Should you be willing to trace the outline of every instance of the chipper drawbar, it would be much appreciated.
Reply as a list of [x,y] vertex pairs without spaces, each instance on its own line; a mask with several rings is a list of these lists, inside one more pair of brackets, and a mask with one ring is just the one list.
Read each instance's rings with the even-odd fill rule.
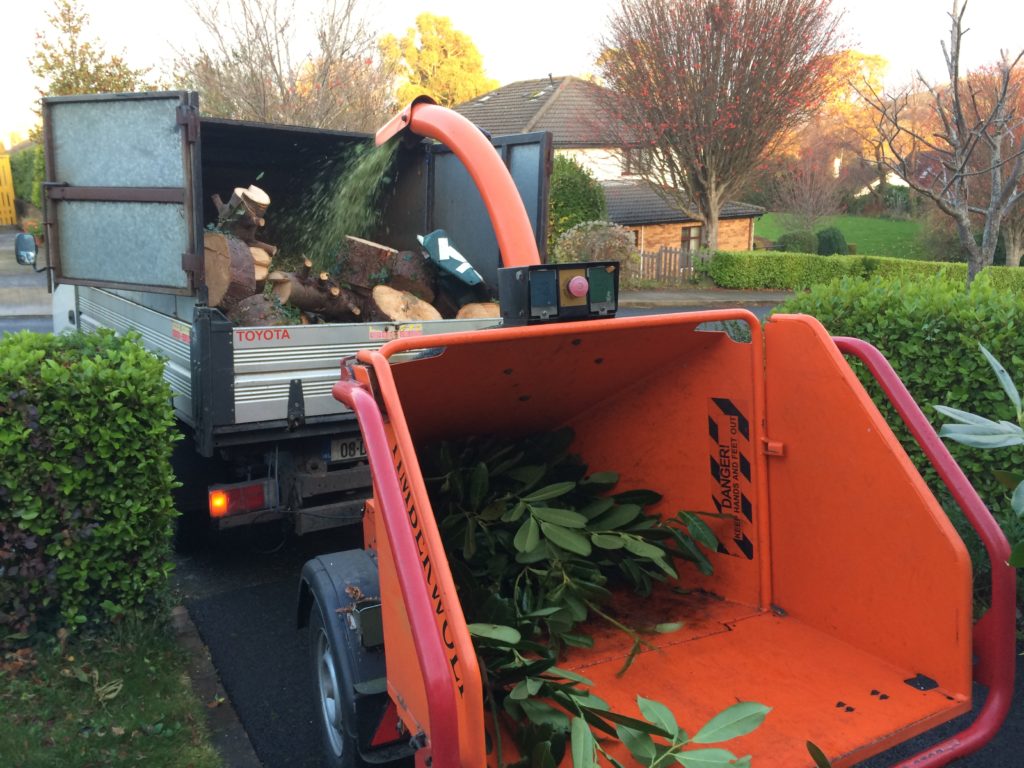
[[[616,674],[631,651],[629,638],[595,624],[593,648],[571,648],[558,666],[587,675],[596,695],[624,714],[636,716],[636,693],[659,701],[696,724],[738,701],[757,701],[773,709],[760,728],[728,745],[763,768],[813,767],[805,742],[814,741],[836,766],[851,766],[972,709],[972,678],[989,688],[984,706],[972,726],[900,765],[937,767],[976,750],[991,738],[1006,716],[1013,688],[1015,586],[1006,538],[886,362],[864,341],[833,338],[810,316],[776,315],[762,328],[754,314],[733,310],[557,322],[565,317],[614,315],[615,298],[589,264],[542,267],[525,213],[503,164],[477,128],[452,112],[424,102],[414,103],[378,133],[378,143],[404,131],[441,140],[459,156],[482,193],[501,249],[508,282],[526,281],[514,301],[502,297],[505,328],[396,340],[347,362],[333,395],[359,416],[375,488],[364,515],[364,549],[323,556],[306,564],[300,596],[300,623],[309,622],[328,764],[349,766],[380,763],[414,754],[417,766],[477,768],[496,763],[488,748],[480,670],[416,453],[434,441],[479,435],[524,436],[570,426],[574,450],[593,468],[616,468],[623,487],[655,489],[664,496],[653,511],[670,516],[680,509],[705,514],[720,542],[711,576],[681,569],[678,583],[657,584],[651,597],[627,605],[626,624],[683,621],[678,631],[653,637],[623,677]],[[962,541],[843,356],[856,355],[874,373],[985,543],[992,562],[992,608],[973,626],[971,564]],[[739,341],[707,324],[735,321],[748,325],[750,341]],[[626,752],[612,752],[625,765],[635,764]]]

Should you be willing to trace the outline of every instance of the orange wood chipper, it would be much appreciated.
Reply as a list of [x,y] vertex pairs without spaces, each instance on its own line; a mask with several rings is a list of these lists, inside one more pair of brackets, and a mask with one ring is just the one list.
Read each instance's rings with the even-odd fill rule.
[[[477,768],[490,764],[480,670],[416,454],[428,442],[474,435],[520,436],[571,426],[575,450],[591,466],[616,468],[625,487],[654,488],[664,496],[655,512],[706,511],[720,541],[711,577],[690,571],[634,608],[664,621],[682,620],[683,629],[652,639],[623,677],[616,674],[630,651],[628,638],[606,637],[598,649],[572,649],[559,666],[587,674],[595,693],[626,714],[636,714],[636,694],[658,700],[696,724],[737,701],[757,701],[773,709],[759,729],[734,741],[737,754],[751,754],[753,766],[791,768],[814,765],[805,743],[813,740],[836,766],[851,766],[972,709],[972,680],[988,687],[984,707],[969,728],[899,765],[939,767],[986,744],[1006,717],[1013,688],[1015,586],[1006,538],[884,359],[863,341],[831,338],[813,317],[778,315],[764,325],[744,309],[589,320],[614,313],[615,296],[594,296],[591,264],[543,266],[522,204],[500,159],[476,127],[454,113],[421,100],[378,132],[378,144],[403,131],[440,140],[458,155],[476,183],[491,216],[514,302],[502,295],[505,328],[396,340],[346,362],[334,396],[359,416],[375,489],[364,516],[364,548],[315,558],[303,568],[299,624],[308,623],[326,758],[330,765],[357,766],[414,758],[418,766]],[[984,541],[992,561],[992,608],[972,625],[972,568],[965,546],[843,356],[856,355],[874,373]],[[729,320],[749,326],[749,341],[739,341],[707,324]]]

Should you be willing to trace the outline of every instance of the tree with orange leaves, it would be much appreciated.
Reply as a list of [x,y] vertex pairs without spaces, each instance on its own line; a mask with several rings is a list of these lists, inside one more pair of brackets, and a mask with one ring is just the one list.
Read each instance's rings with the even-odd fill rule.
[[824,97],[838,39],[837,21],[829,0],[624,0],[613,15],[602,46],[611,53],[603,57],[600,71],[612,92],[610,111],[620,130],[620,145],[642,148],[651,157],[642,175],[659,188],[670,201],[703,222],[702,245],[710,250],[717,247],[719,213],[724,203],[746,183],[783,136],[805,120]]

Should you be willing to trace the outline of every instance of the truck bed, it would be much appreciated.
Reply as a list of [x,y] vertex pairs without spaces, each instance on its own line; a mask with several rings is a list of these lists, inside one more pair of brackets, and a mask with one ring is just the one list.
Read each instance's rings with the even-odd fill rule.
[[176,416],[190,426],[201,428],[193,399],[198,387],[206,386],[214,390],[200,395],[209,398],[223,398],[230,408],[216,409],[217,418],[213,430],[259,428],[268,422],[286,422],[292,381],[301,382],[303,419],[343,415],[346,411],[331,395],[331,387],[337,381],[340,361],[362,349],[376,348],[391,340],[454,331],[476,330],[497,325],[496,319],[444,320],[416,323],[340,323],[250,328],[215,322],[209,332],[214,343],[204,346],[212,350],[208,372],[193,371],[190,344],[194,329],[191,298],[159,294],[145,294],[87,287],[78,288],[78,315],[82,331],[106,326],[119,332],[138,331],[146,348],[168,359],[164,374],[174,390]]

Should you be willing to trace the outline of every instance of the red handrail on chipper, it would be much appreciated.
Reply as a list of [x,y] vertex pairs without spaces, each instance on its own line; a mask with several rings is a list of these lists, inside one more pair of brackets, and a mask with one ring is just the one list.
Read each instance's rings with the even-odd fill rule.
[[989,611],[975,624],[973,645],[976,655],[975,678],[988,689],[986,701],[973,724],[966,729],[899,764],[894,768],[937,768],[976,751],[990,741],[1003,724],[1011,706],[1015,680],[1015,649],[1016,575],[1008,563],[1011,549],[1004,533],[890,364],[875,347],[860,339],[837,336],[834,341],[841,352],[856,356],[871,372],[952,495],[985,546],[991,565],[991,605]]
[[[999,569],[1009,549],[984,505],[967,491],[936,436],[877,360],[856,341],[834,340],[809,316],[774,316],[765,326],[743,309],[504,328],[398,340],[359,355],[333,394],[357,413],[370,457],[376,498],[368,508],[367,545],[378,552],[388,691],[407,730],[424,735],[434,766],[480,768],[495,761],[487,751],[479,667],[418,462],[417,450],[436,441],[484,434],[514,437],[569,426],[576,436],[572,447],[594,470],[616,469],[623,487],[649,487],[664,495],[654,512],[671,516],[680,508],[704,514],[722,542],[711,577],[687,571],[643,601],[626,599],[615,606],[633,626],[683,620],[682,630],[655,638],[621,679],[617,674],[631,642],[594,625],[595,649],[572,649],[559,663],[594,680],[594,692],[624,714],[636,715],[636,694],[662,701],[694,726],[737,700],[758,701],[774,708],[760,729],[728,745],[763,768],[812,766],[804,742],[811,739],[845,768],[971,710],[973,649],[980,656],[979,680],[989,686],[989,697],[976,725],[900,766],[941,766],[988,741],[1004,718],[1013,686],[1013,582]],[[993,561],[993,607],[971,635],[971,567],[965,546],[841,353],[865,354],[984,537]],[[378,135],[385,139],[406,128],[474,148],[452,146],[482,190],[507,264],[536,264],[536,247],[518,215],[523,205],[488,191],[511,180],[500,161],[472,124],[432,104],[414,104]],[[741,343],[706,325],[728,321],[746,323],[751,341]],[[626,765],[632,761],[621,749],[611,753]]]

